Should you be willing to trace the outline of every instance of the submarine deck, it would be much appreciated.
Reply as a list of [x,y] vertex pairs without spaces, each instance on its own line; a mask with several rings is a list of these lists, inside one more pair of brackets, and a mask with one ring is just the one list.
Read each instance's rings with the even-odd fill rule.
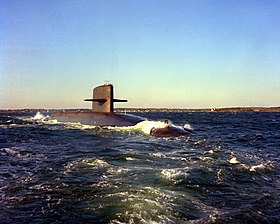
[[52,118],[57,120],[60,122],[75,122],[88,125],[101,126],[133,126],[140,122],[145,120],[145,118],[140,117],[129,114],[115,113],[111,113],[91,112],[54,112],[51,116]]

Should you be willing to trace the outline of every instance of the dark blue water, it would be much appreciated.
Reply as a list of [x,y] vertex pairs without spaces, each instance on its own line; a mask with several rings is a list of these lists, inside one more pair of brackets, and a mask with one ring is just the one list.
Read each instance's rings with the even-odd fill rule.
[[0,223],[7,223],[280,223],[280,113],[138,113],[138,115],[154,120],[168,119],[178,125],[189,124],[194,131],[191,136],[162,138],[146,135],[138,129],[125,130],[96,128],[72,124],[34,121],[31,114],[0,114]]

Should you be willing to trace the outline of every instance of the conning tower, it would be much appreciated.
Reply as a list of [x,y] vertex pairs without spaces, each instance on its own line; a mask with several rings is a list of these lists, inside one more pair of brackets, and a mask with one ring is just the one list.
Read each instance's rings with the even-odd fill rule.
[[127,102],[127,100],[119,99],[114,99],[114,94],[113,85],[109,84],[106,81],[105,84],[101,86],[95,87],[93,90],[93,98],[91,99],[86,99],[83,101],[91,101],[92,103],[92,112],[112,113],[114,112],[114,102]]

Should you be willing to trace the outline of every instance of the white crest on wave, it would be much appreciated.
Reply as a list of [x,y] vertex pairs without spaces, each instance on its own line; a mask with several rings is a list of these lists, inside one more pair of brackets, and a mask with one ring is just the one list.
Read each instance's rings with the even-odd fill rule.
[[30,119],[35,120],[39,120],[43,121],[47,119],[49,116],[45,116],[39,112],[37,112],[35,116]]

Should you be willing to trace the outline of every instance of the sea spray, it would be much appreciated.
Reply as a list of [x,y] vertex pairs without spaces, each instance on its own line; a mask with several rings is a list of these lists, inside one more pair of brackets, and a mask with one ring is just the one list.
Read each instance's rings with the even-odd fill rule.
[[37,112],[35,116],[30,119],[34,120],[38,120],[43,121],[49,117],[47,115],[47,117],[42,114],[39,112]]

